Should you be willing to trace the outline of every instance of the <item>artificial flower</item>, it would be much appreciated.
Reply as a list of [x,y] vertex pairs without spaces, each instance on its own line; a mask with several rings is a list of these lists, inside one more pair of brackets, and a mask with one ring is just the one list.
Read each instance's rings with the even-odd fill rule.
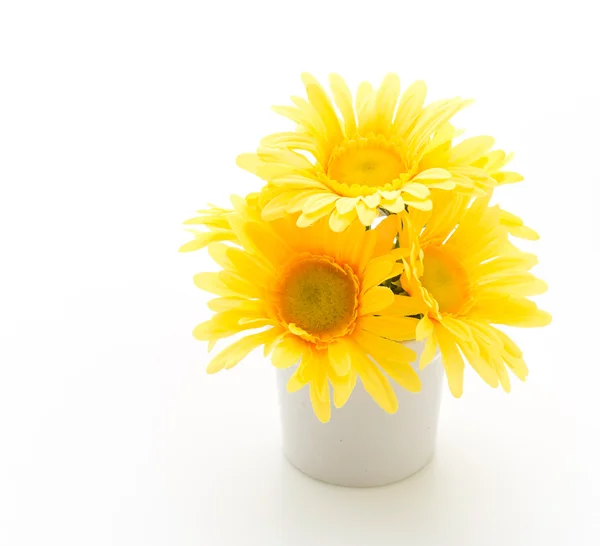
[[296,131],[273,134],[264,139],[256,154],[241,154],[237,164],[268,182],[260,194],[263,219],[270,220],[298,212],[298,226],[307,227],[322,218],[328,218],[331,229],[337,232],[342,231],[358,218],[363,225],[370,226],[382,210],[397,214],[409,207],[424,210],[431,209],[430,189],[454,190],[469,194],[485,194],[498,184],[519,181],[520,175],[502,170],[510,157],[501,150],[491,151],[495,139],[487,136],[472,137],[455,145],[455,139],[460,133],[450,123],[450,119],[471,102],[457,98],[437,101],[425,106],[426,88],[422,81],[414,82],[400,97],[400,80],[395,74],[388,74],[377,91],[366,81],[359,86],[355,101],[343,79],[336,74],[329,76],[334,103],[314,77],[304,73],[303,78],[308,100],[292,96],[293,106],[274,107],[275,111],[293,120],[297,125]]
[[511,389],[507,369],[524,381],[528,372],[520,349],[497,325],[524,327],[546,326],[552,318],[527,297],[546,292],[547,285],[529,272],[537,262],[536,256],[518,250],[509,240],[507,228],[501,222],[502,211],[497,206],[489,207],[489,196],[477,198],[471,203],[469,198],[436,192],[433,211],[425,213],[416,210],[399,217],[401,243],[411,248],[410,255],[404,259],[405,267],[400,279],[401,287],[413,298],[420,302],[423,315],[416,329],[416,339],[425,341],[425,348],[420,360],[421,369],[430,362],[439,348],[451,392],[456,397],[462,396],[465,359],[492,388],[500,383],[507,392]]
[[293,392],[307,385],[315,414],[323,423],[330,419],[330,383],[335,406],[342,407],[348,399],[359,376],[366,390],[385,411],[392,413],[397,410],[398,402],[387,376],[412,392],[420,391],[420,379],[408,363],[416,358],[414,352],[398,342],[414,338],[417,319],[413,318],[416,300],[394,294],[390,287],[380,285],[402,273],[402,251],[393,247],[397,232],[397,220],[390,217],[373,230],[367,230],[357,222],[343,233],[333,233],[324,220],[304,229],[299,228],[292,216],[266,223],[246,200],[235,199],[235,211],[211,210],[196,219],[195,223],[207,225],[233,244],[212,242],[208,245],[209,253],[222,269],[218,272],[200,273],[194,279],[197,286],[218,296],[208,304],[216,315],[195,328],[194,337],[212,343],[239,334],[243,336],[220,352],[208,365],[209,374],[234,367],[255,348],[262,346],[275,367],[283,368],[298,364],[288,384],[288,390]]

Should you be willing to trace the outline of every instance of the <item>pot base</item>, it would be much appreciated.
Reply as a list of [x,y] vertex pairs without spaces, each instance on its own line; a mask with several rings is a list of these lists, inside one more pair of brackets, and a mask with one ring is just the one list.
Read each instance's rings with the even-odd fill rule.
[[368,488],[382,487],[395,484],[403,481],[417,474],[429,466],[433,459],[433,456],[426,461],[424,465],[413,472],[401,476],[397,479],[392,479],[392,481],[385,481],[381,483],[369,482],[362,481],[356,483],[352,483],[347,480],[339,482],[333,481],[329,479],[305,472],[302,468],[300,468],[293,463],[284,451],[284,455],[286,459],[294,469],[311,479],[324,483],[337,486],[344,487],[367,489]]

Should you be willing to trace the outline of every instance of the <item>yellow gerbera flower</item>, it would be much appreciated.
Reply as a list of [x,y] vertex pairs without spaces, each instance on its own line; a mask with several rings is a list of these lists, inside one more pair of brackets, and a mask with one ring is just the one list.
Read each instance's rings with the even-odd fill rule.
[[[212,319],[197,326],[193,333],[196,338],[214,344],[217,340],[252,330],[261,329],[234,342],[213,358],[208,367],[209,374],[235,366],[253,349],[264,345],[265,355],[272,353],[272,365],[281,368],[299,364],[288,384],[288,391],[295,391],[308,384],[314,411],[322,422],[330,419],[330,382],[336,407],[342,407],[348,399],[359,376],[367,391],[385,411],[392,413],[398,409],[397,399],[385,374],[410,391],[420,391],[420,379],[408,363],[416,358],[415,353],[396,341],[414,339],[417,319],[406,316],[415,313],[414,300],[394,295],[391,289],[380,285],[387,280],[399,275],[404,266],[398,261],[403,251],[393,249],[398,220],[390,218],[371,231],[357,223],[343,233],[333,233],[323,221],[305,229],[298,228],[291,216],[271,222],[250,217],[256,213],[241,200],[236,200],[240,210],[217,215],[219,219],[217,228],[228,232],[227,239],[237,242],[236,246],[212,242],[208,248],[212,257],[222,268],[221,272],[197,274],[194,280],[197,286],[219,296],[208,304],[215,313]],[[215,212],[209,212],[204,223],[212,221]]]
[[409,215],[398,216],[401,226],[400,239],[403,245],[411,245],[411,255],[405,259],[405,269],[400,280],[402,288],[413,298],[421,301],[423,316],[417,327],[416,336],[418,340],[427,340],[420,362],[422,368],[428,364],[439,346],[451,393],[458,398],[462,394],[464,362],[463,357],[490,386],[496,387],[500,383],[508,393],[510,386],[507,367],[522,381],[527,376],[527,369],[520,350],[508,336],[491,324],[524,327],[546,326],[551,320],[551,316],[526,297],[544,293],[548,287],[528,271],[538,262],[535,256],[521,251],[509,242],[507,228],[501,224],[501,212],[499,207],[489,207],[489,196],[476,199],[469,207],[470,198],[438,192],[435,197],[433,214],[413,210]]
[[407,206],[429,211],[431,207],[428,191],[432,188],[482,194],[497,184],[517,181],[521,175],[501,171],[509,157],[502,150],[490,151],[495,141],[487,136],[473,137],[454,146],[453,141],[459,134],[449,122],[453,115],[471,102],[458,98],[436,101],[424,107],[426,88],[423,82],[415,82],[400,96],[400,84],[398,76],[389,73],[378,90],[373,90],[370,84],[363,82],[359,87],[355,102],[344,80],[335,74],[330,76],[332,94],[339,113],[322,87],[311,75],[303,74],[308,100],[292,96],[295,107],[276,107],[275,111],[297,122],[297,132],[277,133],[264,139],[256,154],[244,154],[238,157],[238,165],[268,181],[260,196],[263,218],[270,221],[287,213],[299,213],[298,226],[305,227],[326,216],[333,231],[344,231],[357,217],[365,227],[372,224],[381,208],[393,213],[401,212]]

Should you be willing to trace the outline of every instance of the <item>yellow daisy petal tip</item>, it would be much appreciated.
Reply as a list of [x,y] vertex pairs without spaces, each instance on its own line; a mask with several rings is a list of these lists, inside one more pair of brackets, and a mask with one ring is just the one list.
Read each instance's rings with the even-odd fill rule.
[[452,387],[450,384],[449,386],[450,390],[453,397],[459,399],[457,398],[461,398],[463,394],[463,390],[462,387],[458,388],[459,387]]

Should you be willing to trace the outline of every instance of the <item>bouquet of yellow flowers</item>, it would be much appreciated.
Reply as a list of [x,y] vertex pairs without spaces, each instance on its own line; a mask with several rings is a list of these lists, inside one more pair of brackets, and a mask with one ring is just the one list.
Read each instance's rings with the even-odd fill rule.
[[377,90],[364,81],[354,97],[341,76],[330,75],[331,98],[314,77],[303,74],[307,98],[292,97],[293,106],[275,107],[275,111],[294,121],[296,130],[265,136],[256,152],[238,156],[238,165],[263,179],[263,187],[245,197],[232,196],[232,208],[210,208],[184,223],[203,227],[180,251],[194,251],[205,247],[222,270],[194,276],[195,285],[217,296],[208,303],[215,315],[195,328],[193,335],[213,347],[220,339],[243,334],[214,357],[208,366],[209,373],[232,368],[258,346],[277,368],[296,366],[287,386],[290,393],[308,386],[314,414],[324,423],[331,417],[331,400],[340,409],[350,398],[358,380],[382,409],[393,414],[399,405],[390,380],[415,393],[421,389],[420,378],[411,365],[418,356],[402,342],[415,339],[425,344],[418,365],[424,369],[440,351],[450,391],[456,398],[462,395],[465,361],[491,386],[510,390],[509,370],[523,381],[528,373],[520,348],[498,326],[534,327],[547,325],[552,318],[528,298],[546,291],[546,284],[530,273],[537,257],[518,249],[510,238],[538,239],[537,234],[514,215],[489,203],[496,186],[522,181],[521,175],[504,169],[512,156],[494,148],[494,139],[484,135],[456,141],[461,132],[450,123],[453,116],[471,102],[457,98],[437,101],[425,106],[426,84],[415,81],[401,95],[399,77],[389,73]]

